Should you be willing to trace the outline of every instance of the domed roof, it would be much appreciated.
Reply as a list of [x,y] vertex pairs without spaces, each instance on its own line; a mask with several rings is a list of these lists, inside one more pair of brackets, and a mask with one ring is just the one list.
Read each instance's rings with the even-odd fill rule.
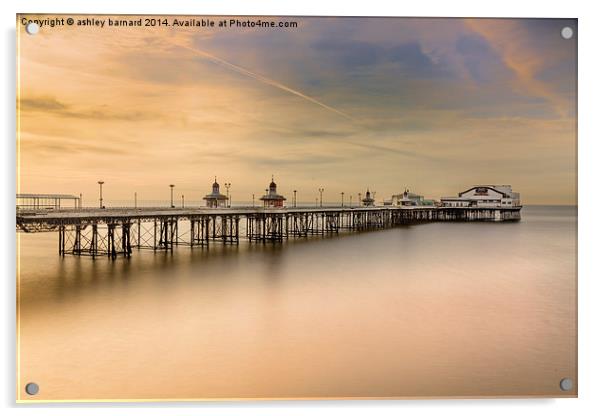
[[277,186],[275,182],[274,183],[274,178],[272,174],[272,179],[269,185],[270,188],[275,188]]

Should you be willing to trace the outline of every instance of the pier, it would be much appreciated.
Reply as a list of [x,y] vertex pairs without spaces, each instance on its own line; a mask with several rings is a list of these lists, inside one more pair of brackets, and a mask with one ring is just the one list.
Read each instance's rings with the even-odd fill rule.
[[58,254],[109,258],[130,257],[135,250],[171,251],[178,245],[193,247],[214,244],[238,244],[244,240],[250,243],[281,243],[290,238],[307,238],[313,236],[335,235],[341,233],[385,229],[404,225],[442,221],[520,221],[520,206],[490,208],[482,207],[402,206],[383,206],[355,207],[331,207],[259,208],[255,207],[209,208],[87,208],[61,209],[18,209],[16,217],[16,232],[34,233],[41,232],[56,232],[58,236]]

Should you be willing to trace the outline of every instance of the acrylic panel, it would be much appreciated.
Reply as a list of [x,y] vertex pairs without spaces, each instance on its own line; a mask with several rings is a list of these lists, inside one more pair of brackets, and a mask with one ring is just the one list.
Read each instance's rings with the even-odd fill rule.
[[264,16],[21,15],[17,15],[17,194],[16,198],[17,290],[17,401],[68,401],[500,397],[577,397],[577,172],[577,19],[403,18]]

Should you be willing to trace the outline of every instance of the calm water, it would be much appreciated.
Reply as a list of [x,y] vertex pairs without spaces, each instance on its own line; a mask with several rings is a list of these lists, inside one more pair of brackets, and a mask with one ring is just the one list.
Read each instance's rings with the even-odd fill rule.
[[282,245],[242,243],[239,247],[179,248],[172,254],[136,251],[129,261],[57,256],[57,234],[21,235],[20,387],[33,380],[41,386],[37,399],[82,399],[402,396],[563,395],[557,386],[562,377],[576,378],[576,209],[563,207],[526,207],[521,223],[435,223],[328,238],[291,241]]

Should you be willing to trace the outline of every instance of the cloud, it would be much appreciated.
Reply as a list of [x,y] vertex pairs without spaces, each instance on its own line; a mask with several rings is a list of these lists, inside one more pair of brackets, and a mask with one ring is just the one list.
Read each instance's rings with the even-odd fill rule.
[[293,122],[286,126],[267,126],[262,129],[280,139],[284,138],[301,139],[311,139],[312,141],[316,139],[335,140],[338,138],[347,138],[356,134],[357,134],[356,125],[340,128],[332,128],[325,126],[314,125],[312,126],[300,125]]
[[331,165],[338,162],[346,160],[346,158],[342,156],[328,155],[329,156],[319,155],[282,155],[284,156],[264,157],[255,157],[253,160],[253,164],[260,165],[264,165],[280,167],[292,167],[296,166],[301,167],[305,166],[326,165]]
[[428,55],[423,51],[421,45],[417,42],[409,42],[395,46],[386,52],[386,57],[392,61],[398,63],[404,74],[410,74],[419,77],[429,77],[451,75],[450,71],[447,70],[443,62],[436,62]]
[[18,106],[19,104],[22,111],[45,111],[56,112],[63,111],[67,110],[67,106],[53,97],[38,97],[34,98],[22,98],[16,102]]
[[499,84],[511,78],[512,74],[510,70],[504,63],[500,56],[490,45],[485,38],[475,33],[458,37],[456,44],[456,51],[463,61],[463,63],[471,77],[472,80],[483,86],[484,84],[491,83]]
[[430,56],[424,52],[419,42],[414,41],[401,43],[391,46],[385,46],[375,43],[357,41],[350,39],[330,39],[326,38],[315,42],[312,46],[318,53],[334,63],[335,67],[345,73],[349,73],[359,69],[373,68],[378,69],[387,64],[395,64],[394,68],[398,71],[398,75],[421,78],[451,75],[442,62],[437,62]]
[[32,134],[23,134],[21,146],[21,149],[26,155],[39,154],[46,157],[54,155],[56,157],[71,157],[75,154],[84,158],[91,153],[106,156],[113,158],[127,155],[136,152],[125,142],[110,141],[105,143],[99,143],[95,141],[85,140],[78,138],[69,137]]
[[62,102],[53,97],[28,97],[20,99],[20,108],[23,113],[38,113],[55,115],[61,117],[79,119],[90,119],[102,121],[105,120],[134,121],[140,121],[156,119],[160,116],[156,113],[137,110],[131,111],[120,111],[112,110],[110,105],[100,105],[86,108],[73,106]]
[[525,21],[505,19],[466,19],[466,25],[485,39],[500,55],[504,63],[515,74],[514,85],[515,91],[521,91],[544,99],[552,105],[558,115],[564,117],[569,116],[571,102],[556,90],[553,84],[542,81],[537,75],[557,59],[570,60],[570,55],[566,57],[566,48],[572,49],[571,44],[557,45],[551,45],[550,39],[562,40],[559,29],[556,33],[546,30],[541,33],[541,29],[546,29],[550,26],[544,22],[533,21],[533,25],[528,25]]
[[442,159],[428,154],[423,154],[409,150],[406,150],[382,145],[373,143],[346,142],[348,144],[359,147],[369,150],[373,152],[377,152],[382,154],[404,156],[402,157],[421,160],[437,161]]

